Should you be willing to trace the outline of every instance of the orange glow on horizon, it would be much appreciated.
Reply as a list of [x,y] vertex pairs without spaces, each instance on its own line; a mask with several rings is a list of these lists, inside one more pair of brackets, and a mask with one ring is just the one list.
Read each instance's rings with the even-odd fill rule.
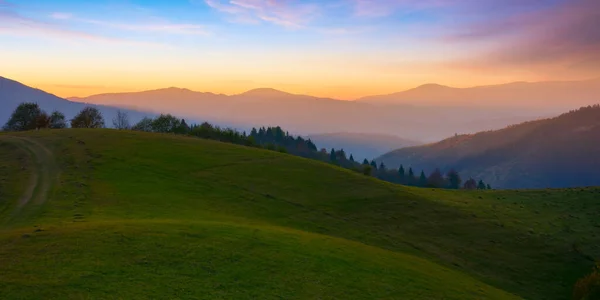
[[[482,85],[499,84],[523,80],[520,78],[502,78],[497,81],[493,79],[483,80],[475,80],[470,76],[450,78],[445,80],[441,77],[438,81],[426,80],[408,80],[404,82],[391,81],[387,82],[349,82],[345,84],[341,82],[336,85],[317,85],[312,82],[305,84],[289,84],[281,83],[263,84],[250,80],[245,81],[241,80],[219,81],[195,83],[191,80],[182,80],[180,84],[168,80],[161,84],[160,80],[140,81],[119,85],[119,80],[99,82],[115,82],[115,84],[97,85],[93,82],[76,84],[61,84],[68,81],[52,82],[36,80],[28,80],[24,78],[10,78],[63,98],[78,97],[82,98],[99,94],[139,92],[174,87],[188,89],[197,92],[209,92],[217,94],[234,95],[258,88],[271,88],[293,94],[307,95],[322,98],[330,98],[340,100],[354,100],[368,96],[389,94],[408,90],[430,82],[460,88],[464,88]],[[538,81],[545,80],[547,78],[531,77],[530,81]]]

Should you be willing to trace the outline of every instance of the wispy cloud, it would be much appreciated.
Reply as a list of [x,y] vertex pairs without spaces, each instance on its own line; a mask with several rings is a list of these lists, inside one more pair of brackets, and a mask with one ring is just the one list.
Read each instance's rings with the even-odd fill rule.
[[100,85],[81,85],[63,84],[53,84],[49,86],[60,88],[71,89],[83,89],[87,90],[92,89],[104,89],[109,88],[108,86]]
[[44,21],[24,16],[14,11],[8,10],[0,10],[0,34],[16,36],[33,36],[37,37],[61,39],[71,41],[77,41],[81,40],[108,43],[118,43],[134,45],[155,46],[159,46],[158,44],[112,37],[90,33],[78,30],[69,29],[51,22]]
[[509,11],[515,11],[527,9],[533,7],[537,7],[564,0],[388,0],[384,1],[374,0],[348,0],[353,7],[356,16],[365,17],[384,17],[396,14],[402,15],[417,12],[429,12],[438,11],[453,16],[464,16],[465,13],[470,13],[488,16]]
[[331,27],[329,28],[322,28],[316,29],[316,31],[323,34],[332,35],[352,35],[365,33],[373,30],[373,28],[371,27]]
[[162,20],[149,23],[123,23],[111,21],[107,21],[94,19],[80,18],[68,13],[57,13],[59,12],[50,14],[51,18],[58,20],[67,20],[73,22],[85,23],[103,27],[121,30],[141,32],[160,33],[179,35],[199,35],[206,36],[211,34],[203,25],[185,23],[173,23]]
[[600,19],[600,1],[594,0],[572,0],[546,9],[515,15],[510,18],[503,19],[499,18],[468,24],[443,38],[448,43],[458,43],[462,44],[486,42],[499,45],[485,52],[480,59],[474,58],[464,64],[474,67],[507,67],[511,68],[516,66],[533,68],[537,66],[551,65],[562,65],[571,68],[595,66],[596,75],[600,75]]
[[264,0],[205,0],[204,3],[214,9],[227,14],[235,16],[237,20],[254,21],[258,23],[263,22],[270,23],[289,28],[300,28],[306,26],[313,18],[319,14],[320,10],[319,4],[311,3],[306,3],[306,1],[286,1]]
[[398,13],[405,14],[420,10],[444,7],[455,4],[456,0],[423,0],[419,1],[405,0],[389,0],[385,1],[367,0],[351,0],[350,2],[353,6],[355,15],[361,17],[383,17]]
[[67,20],[72,18],[73,17],[72,14],[68,13],[59,12],[55,12],[50,15],[51,18],[59,20]]

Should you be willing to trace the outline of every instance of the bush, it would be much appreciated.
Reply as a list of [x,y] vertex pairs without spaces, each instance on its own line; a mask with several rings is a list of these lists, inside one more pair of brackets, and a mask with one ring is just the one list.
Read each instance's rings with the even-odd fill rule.
[[20,131],[33,130],[37,128],[38,123],[38,119],[43,113],[43,112],[36,103],[21,103],[15,110],[7,122],[3,127],[3,130],[8,131]]
[[37,129],[50,128],[51,124],[51,120],[50,118],[46,113],[42,111],[38,116],[36,119],[36,127]]
[[363,165],[362,172],[363,174],[367,176],[371,176],[372,172],[373,169],[371,165]]
[[99,110],[93,107],[86,107],[71,120],[71,128],[104,128],[104,119],[102,115]]
[[164,133],[172,133],[176,132],[181,125],[181,120],[169,114],[162,114],[153,120],[152,119],[151,127],[153,132]]
[[55,111],[51,114],[50,119],[50,128],[55,129],[59,129],[66,128],[66,123],[64,114],[58,111]]
[[138,131],[151,132],[152,130],[152,124],[153,120],[151,118],[145,117],[132,127],[132,130]]
[[278,146],[277,149],[278,152],[284,153],[288,153],[287,149],[286,148],[282,146]]

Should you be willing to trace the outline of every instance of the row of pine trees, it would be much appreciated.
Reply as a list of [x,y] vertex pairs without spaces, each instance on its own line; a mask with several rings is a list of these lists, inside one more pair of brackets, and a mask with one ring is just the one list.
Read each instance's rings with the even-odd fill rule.
[[[351,153],[348,157],[344,149],[338,150],[333,149],[329,152],[325,149],[318,150],[317,146],[309,139],[291,135],[280,127],[270,127],[252,128],[249,134],[230,128],[222,128],[206,122],[199,124],[188,125],[186,121],[169,114],[162,114],[154,118],[145,117],[134,125],[130,124],[127,113],[119,111],[112,121],[113,128],[121,130],[129,130],[160,133],[167,133],[187,135],[230,143],[282,152],[331,163],[370,176],[386,181],[410,186],[455,189],[491,189],[490,185],[485,183],[481,180],[477,181],[471,178],[463,183],[462,179],[457,171],[451,170],[444,175],[438,168],[427,176],[423,170],[418,177],[410,166],[407,171],[402,165],[399,169],[388,169],[383,162],[369,161],[365,159],[361,162],[355,160]],[[40,129],[59,129],[68,127],[64,114],[57,111],[48,114],[42,110],[34,103],[21,103],[13,113],[8,121],[2,128],[6,131],[22,131]],[[70,122],[71,128],[105,128],[105,121],[100,111],[93,106],[83,108]]]
[[[352,169],[367,175],[373,176],[385,181],[411,186],[422,187],[457,189],[491,189],[490,185],[485,183],[481,180],[477,181],[471,178],[463,183],[461,176],[456,170],[452,169],[444,175],[438,168],[428,175],[423,170],[418,177],[411,166],[406,170],[402,165],[397,169],[388,169],[383,162],[378,163],[374,160],[363,159],[362,163],[357,162],[351,153],[348,158],[346,153],[343,149],[339,150],[332,149],[328,153],[328,160],[332,163],[343,167]],[[327,149],[321,149],[321,153],[327,153]]]

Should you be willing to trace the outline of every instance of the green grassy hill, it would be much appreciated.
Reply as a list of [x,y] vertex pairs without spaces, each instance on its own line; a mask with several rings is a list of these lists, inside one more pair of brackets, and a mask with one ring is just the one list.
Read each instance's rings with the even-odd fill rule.
[[593,257],[600,257],[600,189],[464,192],[409,188],[384,182],[323,163],[274,152],[185,137],[106,130],[62,130],[0,135],[0,293],[6,299],[41,298],[123,298],[212,298],[463,299],[568,299],[574,281],[590,271]]

